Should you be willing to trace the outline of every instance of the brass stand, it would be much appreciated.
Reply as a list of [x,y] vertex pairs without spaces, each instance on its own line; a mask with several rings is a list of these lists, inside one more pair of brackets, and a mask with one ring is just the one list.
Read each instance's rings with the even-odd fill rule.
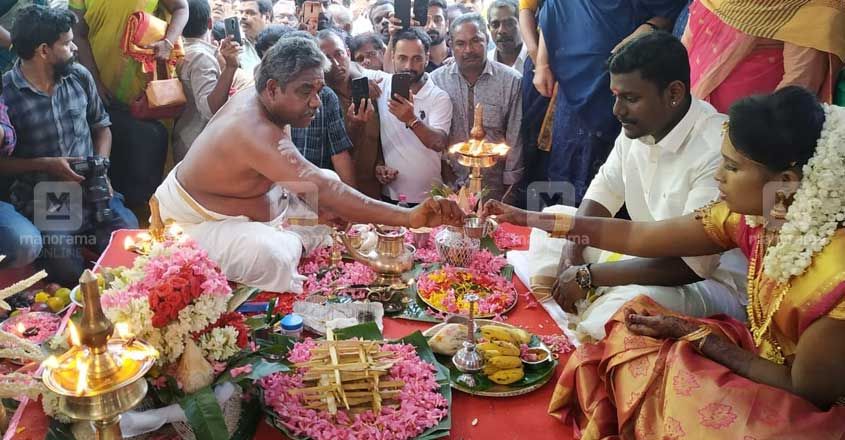
[[113,336],[114,325],[107,319],[102,310],[97,279],[90,270],[86,270],[80,280],[85,306],[77,337],[74,333],[73,323],[69,323],[73,345],[68,351],[57,358],[51,357],[44,361],[43,381],[46,387],[60,395],[60,410],[73,419],[92,421],[96,439],[122,439],[119,425],[120,414],[136,406],[147,394],[147,385],[144,375],[152,366],[159,353],[146,343],[134,338],[123,339],[124,335]]

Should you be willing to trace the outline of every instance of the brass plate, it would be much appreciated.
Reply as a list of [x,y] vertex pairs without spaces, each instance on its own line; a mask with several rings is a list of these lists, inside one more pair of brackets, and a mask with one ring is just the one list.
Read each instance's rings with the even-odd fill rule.
[[[496,384],[484,391],[474,390],[456,382],[450,376],[450,383],[453,389],[472,395],[487,397],[497,397],[497,398],[518,396],[530,393],[542,387],[551,380],[559,362],[553,356],[551,365],[548,372],[544,378],[530,385],[523,387],[517,387],[510,385],[502,385]],[[495,325],[507,328],[516,328],[515,326],[487,319],[477,319],[476,324],[477,328],[484,325]],[[429,338],[443,327],[452,322],[443,322],[432,327],[426,330],[422,333],[425,337]],[[444,364],[443,355],[437,355],[439,361]],[[451,360],[445,366],[452,368]],[[540,346],[548,348],[541,340]]]
[[[421,295],[417,286],[416,292],[419,299],[429,307],[441,313],[445,313],[447,314],[452,313],[447,310],[442,309],[434,305]],[[503,315],[509,312],[514,308],[518,301],[519,294],[516,294],[512,303],[503,311],[498,315]],[[476,318],[482,319],[487,318],[493,318],[498,314],[477,314]],[[425,276],[429,274],[429,272],[424,273],[420,276]],[[435,270],[441,270],[440,268]]]

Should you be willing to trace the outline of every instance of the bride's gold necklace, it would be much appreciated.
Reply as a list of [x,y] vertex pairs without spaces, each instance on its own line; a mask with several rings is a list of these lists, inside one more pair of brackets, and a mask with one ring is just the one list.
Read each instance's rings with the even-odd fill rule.
[[783,351],[771,331],[771,323],[774,315],[781,305],[787,293],[790,289],[790,283],[780,283],[774,288],[778,291],[768,308],[764,311],[763,299],[760,290],[764,276],[762,267],[758,272],[758,261],[764,259],[769,243],[775,239],[774,233],[770,233],[763,225],[760,232],[749,263],[748,280],[748,291],[749,299],[747,307],[747,313],[749,325],[755,344],[760,350],[761,356],[779,364],[784,364]]

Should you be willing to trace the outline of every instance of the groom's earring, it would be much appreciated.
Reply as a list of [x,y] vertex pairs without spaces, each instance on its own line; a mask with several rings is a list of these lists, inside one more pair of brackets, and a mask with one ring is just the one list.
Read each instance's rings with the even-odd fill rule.
[[770,212],[770,218],[777,220],[783,220],[786,218],[787,210],[786,202],[788,198],[787,193],[783,190],[778,190],[775,194],[775,203]]

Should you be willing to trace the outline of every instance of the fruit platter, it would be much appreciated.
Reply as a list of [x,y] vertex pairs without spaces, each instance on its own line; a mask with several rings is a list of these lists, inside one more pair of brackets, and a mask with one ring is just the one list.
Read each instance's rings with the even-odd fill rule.
[[484,357],[484,367],[482,371],[472,374],[474,385],[469,387],[466,382],[458,380],[462,374],[452,362],[452,357],[460,348],[467,337],[467,318],[453,317],[445,322],[434,326],[423,332],[439,362],[450,368],[452,387],[468,394],[491,397],[509,397],[527,394],[540,388],[552,378],[558,362],[550,349],[539,337],[512,325],[485,319],[475,319],[476,329],[477,350]]

